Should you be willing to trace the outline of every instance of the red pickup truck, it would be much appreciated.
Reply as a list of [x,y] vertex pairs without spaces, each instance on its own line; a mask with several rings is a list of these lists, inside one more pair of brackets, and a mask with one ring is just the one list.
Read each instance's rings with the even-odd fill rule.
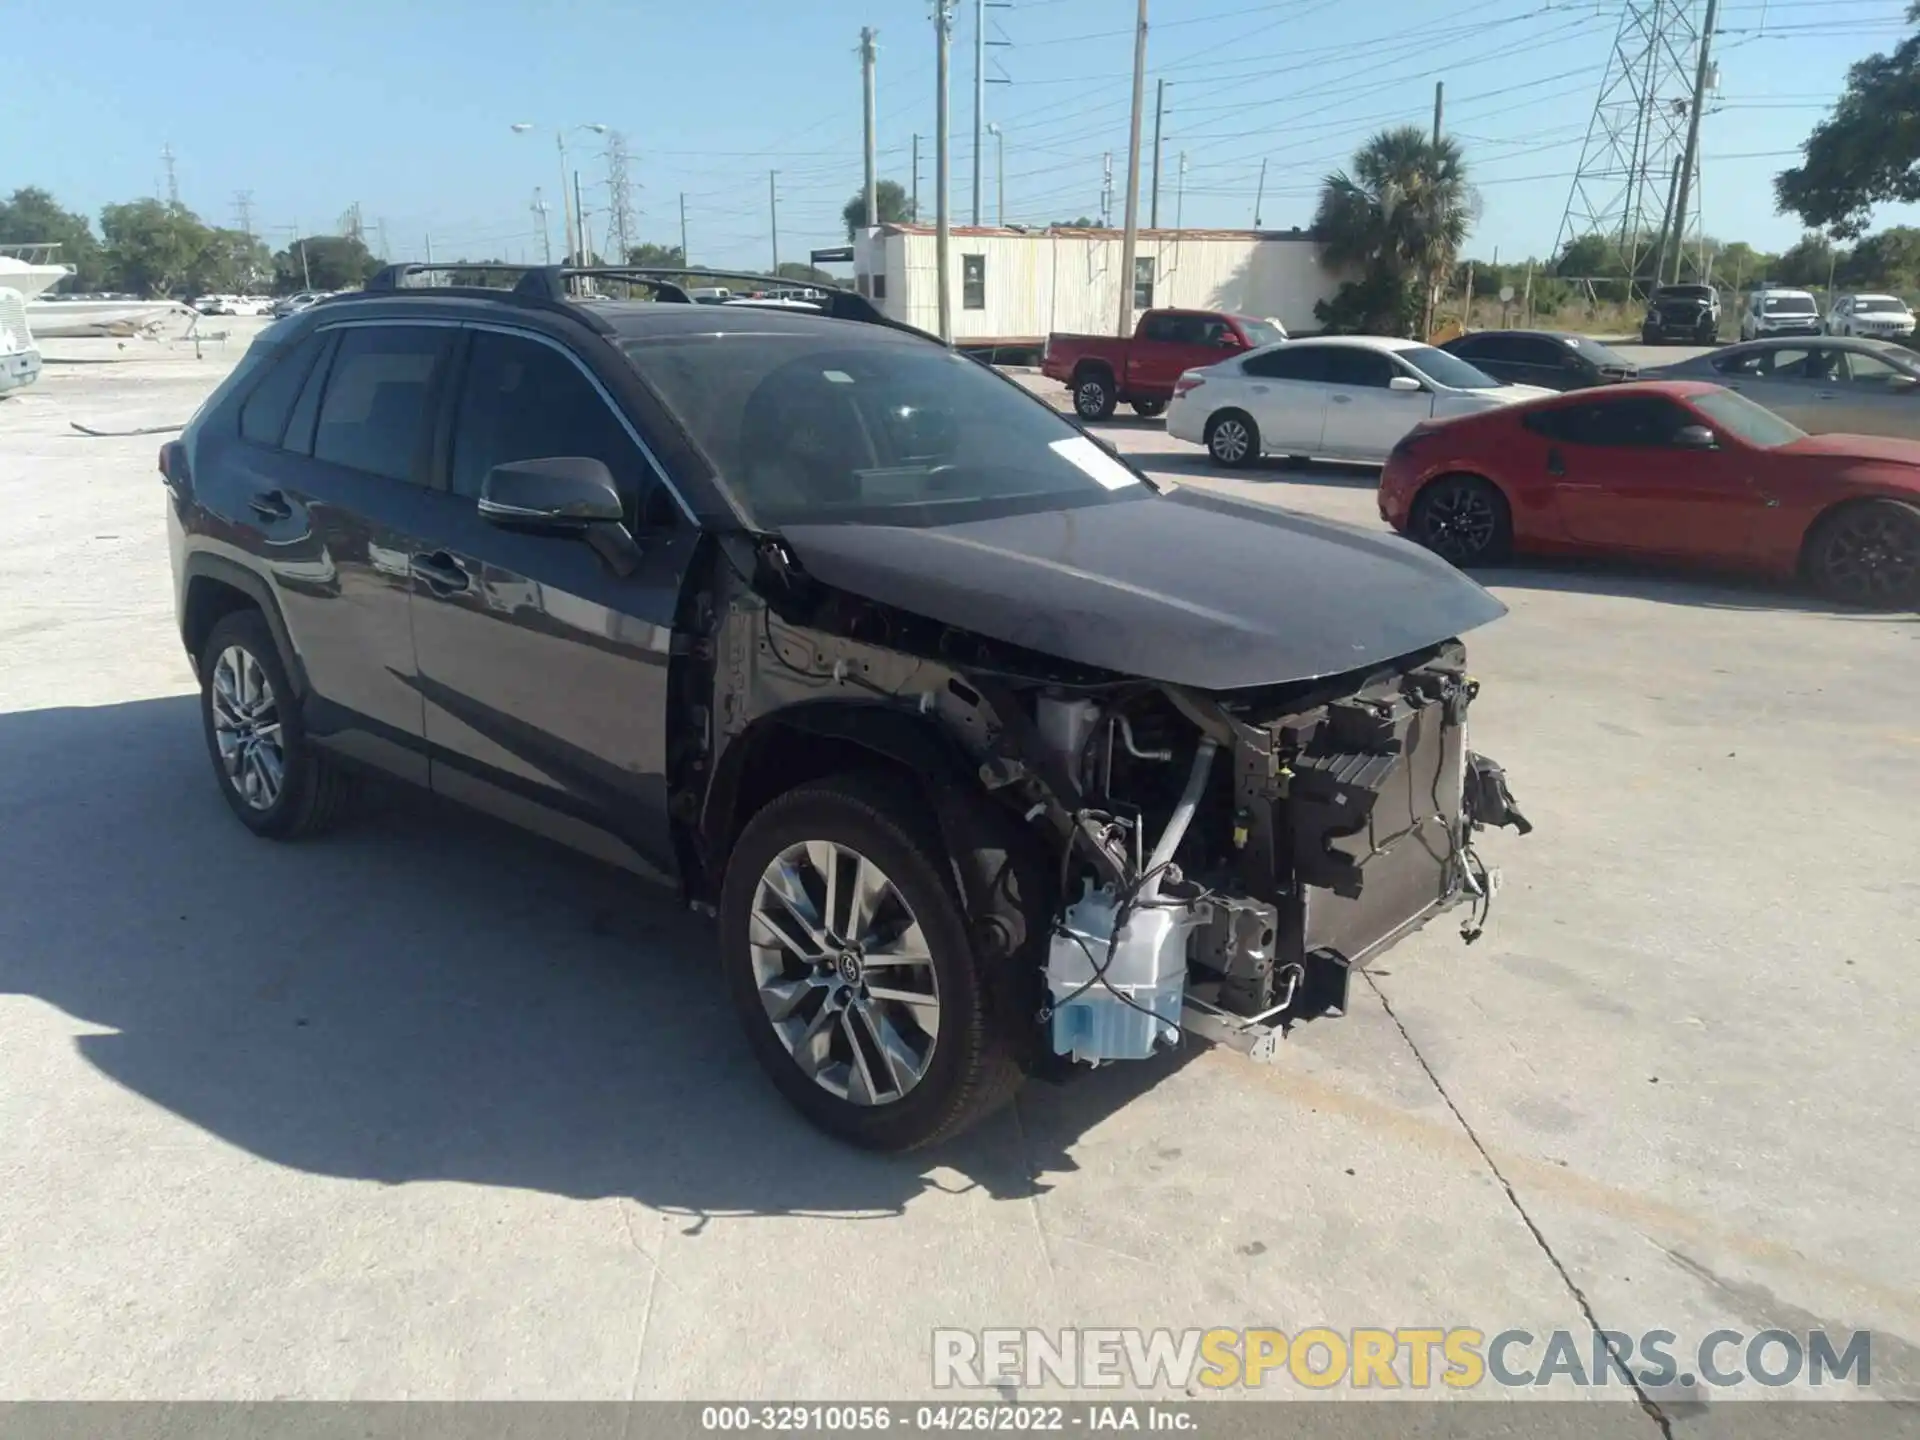
[[1125,399],[1140,416],[1157,416],[1166,409],[1177,379],[1185,370],[1209,366],[1236,353],[1287,339],[1286,333],[1276,322],[1220,312],[1154,308],[1142,315],[1132,338],[1057,333],[1049,335],[1041,364],[1042,373],[1069,386],[1077,413],[1085,420],[1104,420],[1112,414],[1118,402]]

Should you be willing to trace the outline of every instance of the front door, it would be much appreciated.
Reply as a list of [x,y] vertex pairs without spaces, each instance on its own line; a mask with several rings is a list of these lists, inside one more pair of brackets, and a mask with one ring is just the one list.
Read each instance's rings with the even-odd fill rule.
[[[453,418],[447,489],[437,495],[438,515],[431,545],[413,557],[415,634],[434,789],[620,864],[670,876],[676,869],[667,814],[668,669],[680,588],[696,536],[606,393],[578,360],[557,344],[530,335],[474,330]],[[637,569],[623,578],[581,538],[509,531],[481,518],[476,505],[487,471],[504,461],[584,455],[606,462],[629,502],[629,523],[641,551]]]
[[1328,395],[1326,360],[1333,347],[1291,341],[1247,357],[1240,362],[1244,403],[1259,428],[1264,452],[1312,457],[1321,454]]
[[1404,373],[1385,352],[1350,345],[1326,346],[1329,385],[1322,448],[1326,455],[1380,461],[1407,432],[1433,414],[1433,395],[1423,388],[1404,390],[1390,389],[1391,379]]
[[1575,541],[1617,551],[1736,561],[1750,552],[1756,519],[1767,501],[1742,464],[1746,450],[1732,441],[1709,451],[1676,444],[1677,431],[1704,423],[1699,415],[1657,394],[1608,397],[1602,391],[1589,404],[1555,409],[1545,464],[1566,533]]

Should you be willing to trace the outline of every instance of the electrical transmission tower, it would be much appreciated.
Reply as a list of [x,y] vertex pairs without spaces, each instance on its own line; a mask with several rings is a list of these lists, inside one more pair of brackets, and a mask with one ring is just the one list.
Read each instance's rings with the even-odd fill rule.
[[[1556,254],[1570,242],[1593,234],[1607,242],[1609,257],[1636,280],[1655,281],[1664,254],[1698,228],[1699,162],[1697,147],[1689,148],[1688,133],[1698,88],[1711,91],[1714,78],[1702,51],[1715,7],[1711,0],[1625,0],[1609,63],[1599,90],[1557,240]],[[1689,157],[1692,173],[1682,179],[1681,170]],[[1676,197],[1685,214],[1675,216]]]
[[168,205],[179,205],[179,194],[177,180],[176,155],[168,142],[159,154],[164,166]]
[[364,228],[360,203],[356,201],[340,217],[338,224],[340,234],[347,239],[364,244]]
[[252,218],[253,191],[244,189],[234,193],[233,201],[238,230],[249,239],[253,239],[254,233]]
[[638,235],[628,172],[628,154],[623,134],[617,131],[608,131],[606,138],[605,160],[607,165],[611,236],[615,261],[625,263]]

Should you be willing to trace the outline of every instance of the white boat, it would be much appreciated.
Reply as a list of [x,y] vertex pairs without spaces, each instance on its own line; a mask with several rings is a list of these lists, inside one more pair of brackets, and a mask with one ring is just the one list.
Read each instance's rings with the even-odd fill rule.
[[50,256],[57,246],[22,246],[14,247],[24,253],[20,255],[0,253],[0,286],[18,292],[24,301],[30,301],[72,274],[71,268],[51,261]]
[[190,321],[199,319],[196,311],[177,302],[43,296],[27,302],[25,313],[35,335],[43,339],[138,334],[151,329],[171,317],[184,317]]
[[32,384],[40,377],[42,358],[35,344],[25,313],[25,304],[18,290],[0,285],[0,397]]

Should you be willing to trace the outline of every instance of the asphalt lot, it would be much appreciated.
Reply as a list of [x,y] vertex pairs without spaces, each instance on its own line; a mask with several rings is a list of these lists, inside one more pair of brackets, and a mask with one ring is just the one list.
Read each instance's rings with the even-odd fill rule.
[[[1915,795],[1920,794],[1920,623],[1844,612],[1770,590],[1593,568],[1517,569],[1484,577],[1512,613],[1474,636],[1476,745],[1504,762],[1536,833],[1486,841],[1507,882],[1479,944],[1439,923],[1387,956],[1347,1019],[1301,1027],[1268,1068],[1204,1047],[1024,1092],[1016,1107],[937,1154],[887,1160],[846,1151],[804,1129],[752,1067],[706,958],[706,929],[625,877],[458,812],[400,794],[328,840],[278,847],[248,837],[215,792],[173,623],[153,436],[95,440],[70,430],[181,421],[238,354],[101,344],[0,408],[0,1329],[0,1398],[906,1397],[928,1395],[934,1326],[1414,1326],[1678,1332],[1872,1328],[1875,1392],[1920,1397],[1920,1155]],[[1156,425],[1115,423],[1108,433],[1161,475],[1374,525],[1371,473],[1330,467],[1219,478]],[[1677,1388],[1658,1396],[1678,1434],[1708,1428],[1733,1393]],[[1596,1412],[1594,1433],[1658,1434],[1637,1406]]]

